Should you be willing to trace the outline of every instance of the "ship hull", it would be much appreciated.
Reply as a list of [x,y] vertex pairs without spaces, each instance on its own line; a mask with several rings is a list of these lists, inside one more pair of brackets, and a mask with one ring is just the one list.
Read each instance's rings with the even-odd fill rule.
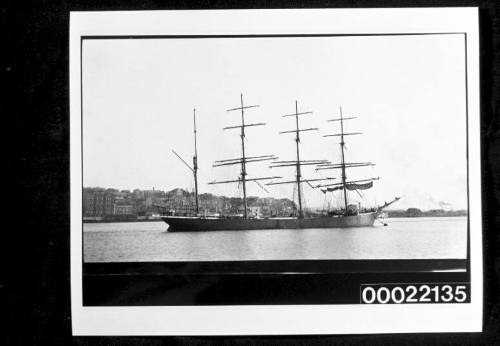
[[349,216],[307,218],[302,219],[294,218],[274,218],[254,219],[232,218],[213,218],[165,216],[161,219],[169,225],[168,232],[208,231],[224,231],[282,229],[297,229],[320,228],[344,228],[373,226],[375,220],[377,216],[377,212],[370,213],[365,213]]

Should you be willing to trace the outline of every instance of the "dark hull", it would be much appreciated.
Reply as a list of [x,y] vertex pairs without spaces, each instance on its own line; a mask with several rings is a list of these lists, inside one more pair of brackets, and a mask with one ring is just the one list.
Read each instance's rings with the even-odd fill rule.
[[330,217],[304,218],[305,219],[289,218],[246,219],[238,218],[214,218],[165,216],[161,219],[169,225],[168,231],[172,232],[179,231],[185,232],[188,231],[212,231],[243,230],[285,229],[329,228],[339,228],[360,227],[373,226],[375,220],[377,216],[377,212],[372,212],[352,216]]

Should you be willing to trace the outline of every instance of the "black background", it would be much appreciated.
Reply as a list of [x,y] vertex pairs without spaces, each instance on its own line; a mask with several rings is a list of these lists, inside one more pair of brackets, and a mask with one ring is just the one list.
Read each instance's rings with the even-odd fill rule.
[[409,7],[436,6],[435,1],[252,1],[248,2],[238,1],[128,1],[55,1],[5,1],[0,4],[1,12],[0,24],[1,28],[0,79],[2,87],[0,117],[4,134],[2,143],[6,159],[2,171],[8,175],[2,182],[2,199],[9,208],[2,208],[4,219],[0,242],[3,246],[2,274],[0,280],[0,312],[7,321],[1,324],[0,344],[104,344],[205,344],[209,343],[240,344],[258,343],[279,344],[403,344],[499,344],[500,240],[500,144],[499,89],[500,23],[499,10],[494,1],[440,1],[438,6],[479,6],[480,10],[482,171],[483,187],[483,214],[485,281],[484,332],[480,334],[438,334],[353,336],[171,337],[71,337],[69,262],[69,72],[69,11],[97,10],[209,9],[246,8],[391,7]]

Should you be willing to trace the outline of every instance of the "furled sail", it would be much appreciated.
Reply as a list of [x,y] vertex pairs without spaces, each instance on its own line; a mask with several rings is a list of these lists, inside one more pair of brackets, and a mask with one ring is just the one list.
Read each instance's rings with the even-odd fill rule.
[[[345,185],[346,189],[351,191],[356,190],[365,190],[369,189],[373,187],[373,181],[370,181],[372,182],[361,184],[353,183],[349,183]],[[321,190],[323,193],[336,191],[338,190],[342,190],[343,186],[341,185],[339,186],[326,188]]]
[[343,186],[338,186],[336,187],[324,189],[321,190],[322,192],[326,194],[326,192],[331,192],[343,189]]
[[369,189],[373,187],[373,180],[372,182],[361,184],[352,183],[350,184],[346,184],[346,189],[351,191],[354,190],[365,190]]

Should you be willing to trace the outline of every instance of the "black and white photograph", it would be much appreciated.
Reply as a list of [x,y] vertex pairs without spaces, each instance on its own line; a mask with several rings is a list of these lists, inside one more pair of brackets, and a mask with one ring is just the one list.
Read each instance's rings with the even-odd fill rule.
[[474,8],[434,9],[185,11],[71,13],[70,43],[71,141],[71,257],[73,331],[76,335],[247,334],[292,334],[480,331],[482,314],[481,204],[479,138],[479,86],[477,12]]

